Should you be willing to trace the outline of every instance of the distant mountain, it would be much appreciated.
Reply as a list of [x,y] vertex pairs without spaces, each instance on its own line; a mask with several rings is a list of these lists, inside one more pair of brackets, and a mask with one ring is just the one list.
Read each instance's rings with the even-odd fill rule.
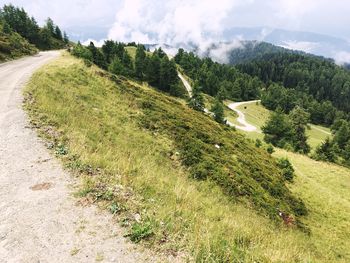
[[252,41],[241,41],[242,47],[236,48],[232,50],[228,53],[228,63],[233,65],[248,62],[252,60],[261,58],[266,54],[276,53],[283,52],[293,52],[293,51],[280,47],[274,45],[266,42]]
[[294,50],[299,50],[317,55],[335,59],[339,63],[346,63],[350,55],[346,56],[346,54],[350,54],[350,44],[347,40],[330,36],[308,32],[291,31],[280,29],[275,29],[263,27],[245,28],[240,28],[232,28],[224,31],[224,37],[225,41],[231,41],[235,39],[250,40],[257,40],[271,43],[278,46]]

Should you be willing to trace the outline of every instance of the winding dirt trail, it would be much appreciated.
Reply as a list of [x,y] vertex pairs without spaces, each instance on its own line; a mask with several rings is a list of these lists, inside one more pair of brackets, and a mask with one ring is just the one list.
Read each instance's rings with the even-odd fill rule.
[[238,115],[237,121],[242,125],[234,125],[236,128],[244,131],[251,132],[259,130],[255,126],[250,124],[246,121],[244,113],[237,109],[239,106],[247,104],[254,103],[258,102],[260,100],[252,100],[254,101],[237,102],[229,104],[228,106],[231,110],[235,111]]
[[[237,113],[239,117],[238,116],[237,121],[242,125],[236,125],[231,122],[227,120],[226,119],[226,124],[230,126],[232,126],[238,129],[249,132],[258,131],[257,127],[254,126],[250,124],[246,121],[244,113],[243,114],[240,110],[236,109],[241,105],[258,102],[260,100],[252,100],[254,101],[250,101],[242,102],[232,103],[228,105],[229,108]],[[183,75],[179,72],[178,71],[178,76],[184,85],[190,97],[192,97],[192,88],[190,84]],[[209,110],[205,108],[204,111],[206,113],[210,113],[210,111]]]
[[77,181],[64,171],[58,161],[50,155],[44,144],[28,126],[28,120],[21,106],[23,99],[21,93],[22,88],[33,72],[41,66],[60,55],[59,51],[43,52],[33,57],[29,57],[0,65],[0,262],[29,263],[58,262],[93,262],[97,261],[108,262],[165,262],[154,257],[147,251],[139,251],[122,236],[124,232],[114,221],[111,215],[100,211],[94,206],[83,207],[77,204],[72,194]]

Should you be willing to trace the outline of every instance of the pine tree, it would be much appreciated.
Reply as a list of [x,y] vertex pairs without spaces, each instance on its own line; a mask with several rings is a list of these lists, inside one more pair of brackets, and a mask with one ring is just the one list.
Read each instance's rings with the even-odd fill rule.
[[69,44],[69,38],[66,32],[64,32],[63,37],[63,41],[66,43],[64,44]]
[[322,144],[317,147],[315,152],[314,157],[316,160],[320,160],[324,161],[335,162],[337,158],[336,155],[332,141],[327,137],[327,138]]
[[106,40],[103,45],[102,47],[102,51],[106,59],[107,64],[108,63],[111,63],[112,60],[114,55],[115,55],[115,45],[114,41],[110,40]]
[[143,80],[144,78],[145,67],[145,63],[146,55],[145,50],[143,45],[138,45],[137,47],[135,59],[135,75],[138,79]]
[[307,142],[308,138],[306,135],[306,127],[308,123],[310,118],[310,114],[303,109],[298,106],[297,106],[290,112],[289,116],[293,125],[294,131],[294,141],[293,145],[296,152],[301,152],[305,154],[309,153],[310,151],[310,147]]
[[294,136],[293,131],[293,127],[291,122],[288,118],[288,116],[283,113],[279,108],[277,111],[271,114],[269,119],[266,124],[262,127],[262,130],[264,134],[264,139],[267,143],[271,143],[272,145],[283,148],[288,144],[292,145]]
[[56,25],[54,31],[54,37],[57,39],[62,41],[63,39],[62,33],[59,27]]
[[188,103],[190,107],[198,111],[204,112],[204,98],[201,92],[201,88],[196,84],[193,89],[192,92],[192,96],[189,101],[189,103]]
[[350,139],[345,146],[344,150],[342,155],[347,165],[350,166]]
[[147,59],[147,63],[146,72],[147,80],[149,83],[151,85],[155,87],[159,87],[159,85],[160,79],[159,81],[160,75],[160,65],[161,61],[157,53],[155,52],[154,52],[151,57]]
[[55,34],[55,26],[53,20],[51,18],[47,18],[45,27],[47,28],[50,33],[50,36],[54,36]]
[[108,68],[108,70],[114,74],[120,75],[124,75],[126,72],[125,68],[123,64],[118,57],[115,57],[112,61]]
[[96,48],[93,42],[90,42],[89,46],[88,47],[92,55],[93,61],[95,64],[104,69],[107,69],[107,64],[105,58],[103,54],[100,50]]
[[224,114],[224,107],[222,101],[218,98],[216,98],[215,102],[212,108],[211,107],[211,111],[214,115],[214,119],[219,123],[223,124],[225,123]]
[[344,149],[347,143],[350,139],[350,126],[348,122],[343,122],[338,130],[335,134],[334,138],[334,142],[338,145],[340,149]]

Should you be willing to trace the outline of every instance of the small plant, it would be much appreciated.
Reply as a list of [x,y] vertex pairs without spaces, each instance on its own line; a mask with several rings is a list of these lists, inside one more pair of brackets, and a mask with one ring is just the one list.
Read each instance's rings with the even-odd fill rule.
[[143,222],[140,223],[136,222],[132,225],[130,234],[129,234],[131,241],[135,242],[136,243],[140,242],[141,240],[149,237],[154,234],[152,224],[148,219],[147,221]]
[[116,202],[113,202],[109,207],[109,211],[114,215],[121,211],[122,209],[120,205]]
[[63,156],[68,154],[68,149],[65,145],[61,144],[57,146],[55,152],[56,156],[57,155]]

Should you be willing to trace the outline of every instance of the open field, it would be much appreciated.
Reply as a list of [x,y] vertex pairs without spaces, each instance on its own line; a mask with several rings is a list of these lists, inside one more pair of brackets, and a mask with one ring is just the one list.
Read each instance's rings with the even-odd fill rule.
[[[53,151],[70,170],[82,178],[82,185],[78,195],[98,204],[116,214],[121,224],[125,226],[131,238],[155,249],[183,257],[195,262],[349,262],[349,219],[350,215],[349,174],[349,170],[333,165],[316,162],[302,156],[287,153],[297,171],[296,183],[287,185],[293,192],[302,197],[310,212],[303,220],[311,231],[309,235],[294,227],[290,228],[275,223],[262,214],[257,212],[249,202],[241,202],[229,197],[215,182],[208,180],[193,180],[189,175],[189,171],[179,163],[173,139],[161,133],[148,131],[139,127],[139,117],[143,114],[138,107],[149,97],[162,100],[162,106],[169,104],[169,109],[159,108],[171,111],[174,117],[179,113],[171,99],[149,88],[126,79],[117,79],[115,83],[103,76],[102,72],[93,66],[89,68],[82,62],[66,54],[58,60],[36,73],[30,82],[26,91],[28,111],[35,125],[40,128],[40,134],[54,144]],[[203,123],[206,117],[193,113],[194,123]],[[284,156],[285,151],[276,151],[275,156]],[[140,216],[140,223],[134,220],[136,214]],[[237,132],[232,142],[241,137]],[[186,116],[192,112],[186,110],[182,113]],[[214,124],[208,124],[208,128],[212,128]],[[145,97],[134,99],[141,95]],[[232,154],[233,159],[238,157]]]

